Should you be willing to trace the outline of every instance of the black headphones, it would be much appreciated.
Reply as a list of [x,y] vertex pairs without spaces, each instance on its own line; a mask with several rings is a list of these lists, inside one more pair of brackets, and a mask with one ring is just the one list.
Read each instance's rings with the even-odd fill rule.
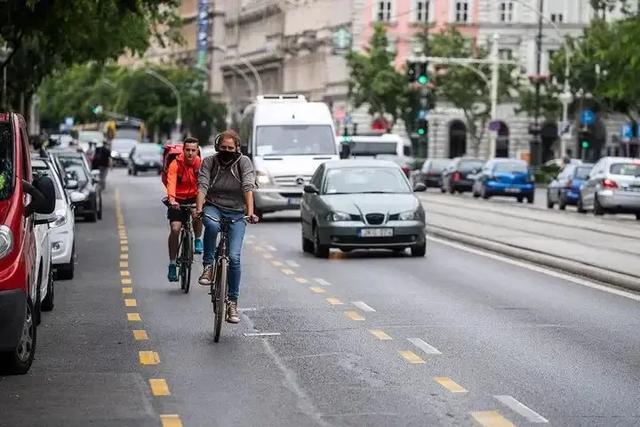
[[[223,133],[218,133],[220,134],[216,135],[214,142],[214,147],[216,151],[219,151],[219,147],[222,137]],[[235,151],[237,152],[241,152],[240,147],[239,140],[237,144],[236,143],[236,147]]]

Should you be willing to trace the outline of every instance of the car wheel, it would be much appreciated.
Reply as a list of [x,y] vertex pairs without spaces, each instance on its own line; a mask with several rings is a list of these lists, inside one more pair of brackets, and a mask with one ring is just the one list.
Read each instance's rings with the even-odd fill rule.
[[534,193],[532,193],[526,197],[528,205],[529,204],[533,204],[535,199],[534,198]]
[[455,193],[455,189],[453,184],[449,184],[448,192],[451,194],[454,194]]
[[561,210],[565,210],[567,205],[566,195],[562,194],[560,194],[559,201],[559,209]]
[[479,198],[480,196],[480,195],[476,190],[474,185],[472,192],[473,197],[475,198]]
[[75,250],[73,248],[70,262],[66,264],[63,264],[58,267],[57,274],[57,278],[61,280],[72,280],[74,276],[74,272],[75,268],[74,263],[75,254]]
[[49,311],[53,310],[54,306],[54,284],[53,275],[51,271],[50,272],[47,285],[47,295],[43,301],[41,307],[42,311]]
[[86,214],[85,216],[85,220],[89,222],[96,222],[97,220],[97,207],[96,210],[94,212]]
[[136,167],[134,165],[133,171],[133,175],[136,176],[138,175],[138,171]]
[[518,196],[517,198],[517,202],[519,203],[523,203],[524,198],[522,197],[524,196]]
[[581,195],[578,199],[576,207],[577,207],[577,212],[580,213],[584,214],[587,212],[584,208],[583,205],[582,198]]
[[11,374],[23,374],[27,373],[33,361],[35,353],[37,333],[37,328],[34,317],[34,307],[31,301],[28,300],[26,304],[26,312],[21,336],[15,349],[11,351],[0,353],[0,366],[3,372]]
[[127,168],[127,173],[128,175],[132,175],[132,171],[131,168]]
[[553,209],[554,205],[554,203],[551,199],[550,192],[551,191],[547,190],[547,200],[546,205],[548,209]]
[[594,204],[593,211],[594,215],[599,216],[605,215],[604,214],[605,212],[598,199],[597,194],[594,194]]
[[302,235],[301,239],[302,241],[302,248],[303,252],[308,253],[313,253],[314,251],[314,244],[313,242]]
[[490,196],[485,185],[484,184],[481,188],[481,195],[484,200],[489,199]]
[[100,195],[99,201],[99,205],[97,209],[96,215],[98,220],[102,220],[103,215],[103,209],[102,196]]
[[640,213],[636,213],[635,216],[636,216],[636,220],[640,220]]
[[329,254],[329,246],[321,244],[320,239],[318,228],[314,226],[313,235],[314,238],[313,243],[313,252],[316,257],[321,258],[328,258]]
[[442,187],[441,185],[440,189],[441,193],[445,193],[446,191],[446,190],[443,185]]
[[410,251],[411,249],[411,256],[414,257],[424,257],[426,254],[426,241],[421,244],[412,246],[411,245]]

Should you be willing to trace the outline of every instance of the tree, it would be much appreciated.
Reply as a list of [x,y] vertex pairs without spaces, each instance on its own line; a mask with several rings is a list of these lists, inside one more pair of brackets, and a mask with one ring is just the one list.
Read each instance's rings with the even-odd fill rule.
[[[385,27],[381,24],[374,26],[374,33],[369,42],[369,48],[367,54],[360,53],[355,51],[350,52],[347,57],[347,63],[350,70],[349,96],[356,108],[366,104],[371,115],[381,117],[387,115],[391,117],[391,128],[399,118],[404,118],[406,126],[411,127],[415,119],[415,114],[412,105],[417,96],[417,92],[411,89],[407,83],[405,76],[394,68],[395,53],[389,52]],[[413,114],[413,118],[409,117]]]
[[[431,80],[435,85],[437,95],[462,110],[472,142],[474,156],[478,156],[480,145],[484,139],[491,113],[490,89],[485,80],[476,72],[466,67],[458,65],[437,65],[435,74]],[[438,34],[423,34],[424,50],[431,56],[454,58],[468,58],[485,59],[489,56],[487,50],[474,45],[473,40],[465,37],[453,27],[449,27]],[[514,66],[500,66],[500,81],[497,100],[502,101],[509,99],[516,87],[516,80],[512,75]],[[489,79],[491,75],[491,65],[470,65]]]
[[69,2],[46,0],[31,0],[11,1],[3,0],[0,17],[0,45],[4,46],[7,55],[0,63],[0,73],[6,68],[9,85],[8,90],[11,103],[15,105],[19,96],[28,97],[45,77],[55,70],[91,60],[101,62],[116,58],[128,50],[135,53],[144,53],[153,35],[160,41],[166,37],[177,41],[176,26],[178,19],[172,10],[179,5],[179,0],[74,0],[73,5]]

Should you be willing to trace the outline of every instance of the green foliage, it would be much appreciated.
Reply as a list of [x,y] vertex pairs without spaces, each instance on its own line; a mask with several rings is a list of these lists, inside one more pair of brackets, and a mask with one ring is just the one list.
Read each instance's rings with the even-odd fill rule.
[[367,103],[371,116],[379,116],[390,115],[392,119],[392,127],[399,118],[404,119],[409,129],[415,119],[417,110],[414,109],[419,100],[417,91],[411,89],[407,83],[405,76],[394,68],[395,54],[389,51],[385,27],[381,25],[376,25],[373,36],[370,40],[368,55],[353,51],[347,56],[347,62],[350,69],[349,96],[355,107],[359,107]]
[[142,53],[146,50],[152,37],[160,38],[164,35],[176,39],[175,25],[178,21],[173,11],[179,4],[180,0],[78,0],[68,1],[31,0],[27,1],[2,1],[0,17],[0,45],[5,45],[8,55],[0,64],[0,71],[7,67],[9,97],[15,106],[18,94],[30,95],[44,78],[55,70],[91,60],[101,62],[116,58],[127,51]]
[[[78,123],[94,122],[105,119],[110,112],[143,119],[151,137],[156,131],[161,135],[168,135],[175,126],[177,111],[177,103],[172,91],[164,84],[143,69],[130,70],[110,65],[102,67],[95,64],[74,66],[64,72],[58,73],[46,79],[40,89],[42,121],[52,126],[58,125],[66,116],[73,116]],[[205,91],[205,76],[199,69],[175,68],[153,68],[157,72],[176,86],[181,97],[182,107],[183,128],[205,143],[213,130],[225,128],[225,105],[212,101]],[[97,116],[91,110],[97,105],[102,105],[104,114]]]

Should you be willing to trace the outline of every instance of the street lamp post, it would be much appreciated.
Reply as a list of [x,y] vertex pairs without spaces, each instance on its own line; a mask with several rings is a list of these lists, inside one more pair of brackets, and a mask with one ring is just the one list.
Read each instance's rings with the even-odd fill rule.
[[170,88],[174,95],[176,99],[177,103],[177,113],[175,122],[176,128],[176,133],[179,137],[182,123],[182,117],[181,98],[178,90],[174,84],[164,77],[158,73],[151,69],[146,69],[145,73],[157,79]]
[[491,64],[491,83],[490,87],[491,95],[491,121],[494,128],[490,130],[490,139],[488,159],[494,159],[496,151],[497,135],[498,130],[495,129],[497,117],[498,89],[499,81],[499,36],[497,33],[493,35],[493,41],[490,54]]

